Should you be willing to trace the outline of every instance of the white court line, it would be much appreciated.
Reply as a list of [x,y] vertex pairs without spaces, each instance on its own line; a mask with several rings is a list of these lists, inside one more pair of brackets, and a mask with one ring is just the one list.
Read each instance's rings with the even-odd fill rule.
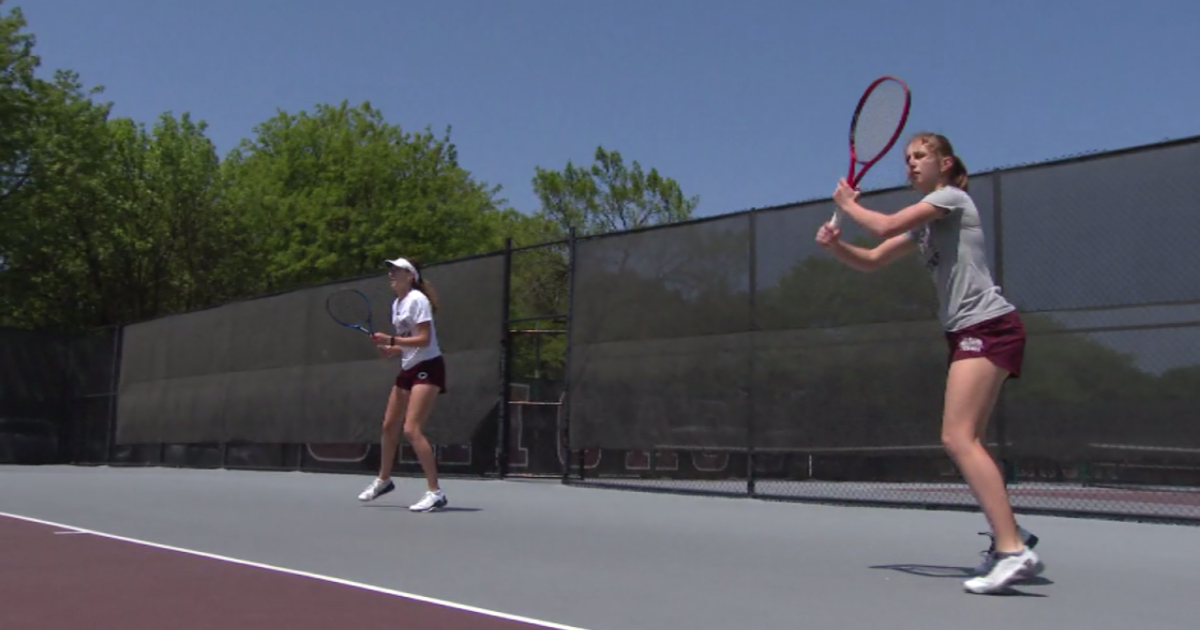
[[588,630],[580,627],[564,625],[456,603],[400,591],[328,576],[229,557],[91,530],[40,519],[13,514],[0,512],[0,516],[16,520],[31,522],[72,531],[54,533],[88,534],[109,539],[216,560],[304,577],[432,604],[463,611],[555,630]]

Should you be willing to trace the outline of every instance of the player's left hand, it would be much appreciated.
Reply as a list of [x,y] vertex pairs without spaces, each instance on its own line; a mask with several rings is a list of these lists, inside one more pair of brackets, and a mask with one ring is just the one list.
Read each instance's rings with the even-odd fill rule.
[[827,249],[833,247],[836,242],[840,239],[840,229],[825,223],[819,227],[816,237],[816,242],[822,247]]

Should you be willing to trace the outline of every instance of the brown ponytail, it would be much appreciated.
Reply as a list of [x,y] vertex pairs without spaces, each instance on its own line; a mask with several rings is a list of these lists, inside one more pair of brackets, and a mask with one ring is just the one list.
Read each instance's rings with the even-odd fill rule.
[[427,297],[430,302],[432,310],[435,314],[438,312],[438,303],[435,290],[431,283],[422,277],[414,283],[414,287],[421,291]]
[[951,155],[952,165],[949,174],[953,185],[965,191],[969,189],[969,178],[967,169],[961,158],[956,155]]
[[955,154],[952,144],[944,135],[928,132],[918,132],[910,139],[910,144],[918,141],[931,146],[935,154],[943,158],[948,157],[952,160],[948,176],[952,185],[965,191],[969,188],[969,176],[967,168],[961,158]]

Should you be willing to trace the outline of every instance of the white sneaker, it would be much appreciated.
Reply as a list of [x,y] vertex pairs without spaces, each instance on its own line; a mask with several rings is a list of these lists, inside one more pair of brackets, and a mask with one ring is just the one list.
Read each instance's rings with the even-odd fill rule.
[[1030,548],[1026,547],[1021,551],[1014,553],[996,553],[988,573],[968,580],[964,584],[964,588],[969,592],[979,594],[995,593],[1004,589],[1015,582],[1041,573],[1044,567],[1037,555]]
[[[984,559],[974,570],[974,575],[985,575],[990,569],[995,559],[995,542],[994,535],[989,532],[981,532],[980,535],[985,535],[991,538],[991,543],[986,550],[980,552]],[[1022,527],[1018,526],[1018,534],[1024,545],[1030,549],[1035,549],[1039,542],[1039,539],[1036,535]]]
[[414,512],[427,512],[442,508],[448,504],[448,500],[444,493],[440,489],[436,491],[427,491],[420,501],[410,506],[409,509]]
[[383,480],[377,478],[357,497],[361,501],[371,501],[395,489],[394,483],[391,479]]

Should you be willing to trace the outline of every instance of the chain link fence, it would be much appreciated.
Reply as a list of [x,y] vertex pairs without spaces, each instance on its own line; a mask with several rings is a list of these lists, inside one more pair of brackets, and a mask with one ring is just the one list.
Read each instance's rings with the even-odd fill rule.
[[[39,359],[55,362],[38,371],[24,371],[29,390],[40,387],[38,400],[71,402],[63,408],[50,407],[38,413],[75,427],[84,457],[75,461],[129,465],[355,472],[372,473],[379,467],[378,443],[387,394],[398,367],[380,360],[362,333],[341,327],[324,313],[324,296],[344,286],[359,289],[371,299],[376,330],[390,330],[391,291],[382,272],[371,276],[259,297],[129,325],[110,334],[58,340],[57,353],[38,352]],[[449,395],[439,398],[428,432],[447,475],[495,471],[502,338],[506,329],[506,254],[496,253],[430,265],[423,272],[437,290],[439,340],[448,364]],[[406,444],[397,457],[397,473],[420,471],[416,456]],[[1,357],[17,359],[25,345],[0,340]]]
[[[975,501],[939,443],[946,354],[930,275],[913,259],[869,275],[850,270],[816,247],[813,234],[834,208],[826,199],[646,229],[535,245],[429,266],[445,310],[438,323],[450,371],[450,394],[439,401],[434,439],[444,474],[553,476],[571,484],[827,502],[974,508]],[[1200,241],[1200,137],[1164,144],[974,175],[969,188],[983,218],[989,261],[1005,295],[1017,304],[1029,332],[1025,373],[1007,385],[984,441],[1003,464],[1015,506],[1023,510],[1200,521],[1200,339],[1200,272],[1189,245]],[[378,429],[390,374],[352,332],[338,327],[322,314],[324,293],[347,284],[378,294],[381,278],[364,278],[244,301],[80,336],[0,330],[0,461],[373,472],[378,465]],[[894,189],[863,195],[869,207],[892,212],[913,202],[912,191]],[[404,446],[396,472],[418,473],[415,456]],[[842,238],[863,244],[872,242],[850,221]],[[282,333],[306,342],[284,348],[269,341]]]
[[[904,260],[874,275],[850,270],[819,249],[813,235],[834,209],[827,200],[580,240],[576,262],[575,322],[570,335],[569,431],[575,460],[569,482],[617,487],[869,504],[974,507],[975,500],[939,443],[946,355],[931,278],[917,262]],[[981,213],[993,271],[1006,296],[1017,304],[1029,332],[1025,373],[1006,387],[985,441],[1004,466],[1015,506],[1024,510],[1200,521],[1200,430],[1192,420],[1200,411],[1200,270],[1188,245],[1200,237],[1200,181],[1191,176],[1200,166],[1200,141],[1192,140],[975,175],[969,189]],[[889,213],[914,202],[911,190],[887,190],[864,195],[866,205]],[[856,226],[845,225],[843,238],[866,246],[872,242]]]
[[80,333],[56,333],[0,328],[0,463],[19,464],[98,464],[108,460],[113,428],[115,361],[120,335],[120,329],[111,327]]

